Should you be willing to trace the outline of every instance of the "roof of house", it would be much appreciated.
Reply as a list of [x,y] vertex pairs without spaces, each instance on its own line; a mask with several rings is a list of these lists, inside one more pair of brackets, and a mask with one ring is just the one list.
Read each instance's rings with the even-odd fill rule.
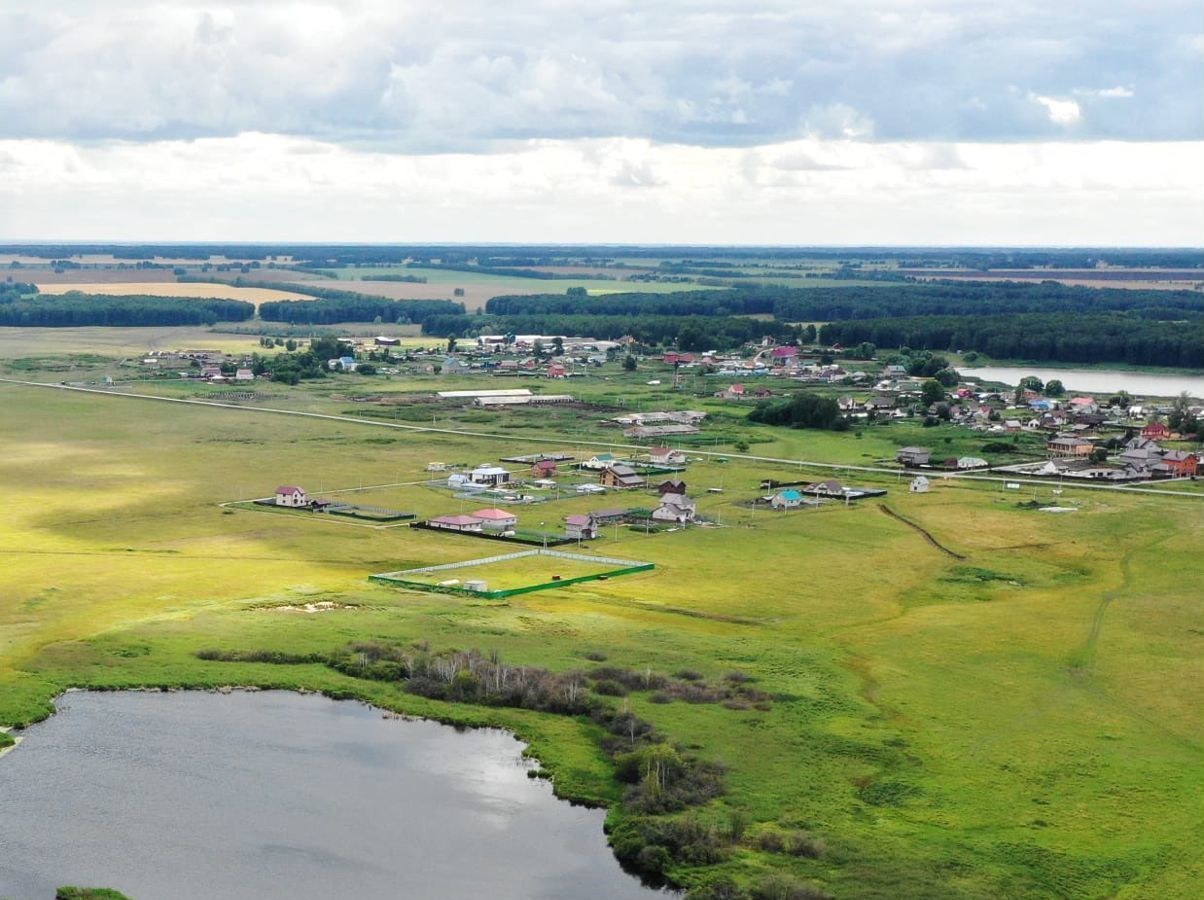
[[784,500],[793,501],[802,499],[802,495],[798,490],[789,489],[780,492],[778,496]]
[[614,464],[609,467],[609,471],[610,471],[617,476],[629,476],[637,474],[631,467],[621,464]]
[[484,521],[478,517],[470,515],[449,515],[432,517],[429,521],[443,524],[454,525],[463,525],[480,524]]
[[566,524],[573,525],[585,525],[589,524],[591,520],[591,516],[584,514],[573,514],[565,517]]
[[513,513],[497,508],[487,508],[478,510],[473,513],[476,518],[491,520],[496,520],[515,519],[516,517]]
[[661,455],[661,456],[669,454],[673,452],[669,447],[650,447],[648,450],[649,455]]
[[276,488],[276,495],[287,494],[304,494],[305,490],[302,488],[294,486],[281,486]]
[[901,448],[896,453],[903,454],[930,453],[929,448],[923,447],[910,446]]

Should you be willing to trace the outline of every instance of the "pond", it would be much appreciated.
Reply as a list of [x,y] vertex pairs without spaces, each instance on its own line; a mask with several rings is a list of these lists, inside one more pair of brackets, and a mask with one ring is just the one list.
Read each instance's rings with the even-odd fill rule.
[[985,367],[960,367],[956,370],[962,375],[1015,386],[1025,376],[1035,376],[1044,382],[1059,378],[1068,391],[1109,394],[1124,390],[1134,396],[1172,398],[1183,392],[1194,398],[1204,398],[1204,375],[1180,375],[1092,369],[1068,369],[1033,367],[989,366]]
[[604,813],[557,800],[548,782],[529,778],[521,744],[504,730],[456,730],[438,723],[383,718],[381,711],[359,704],[285,692],[71,693],[60,698],[58,715],[27,730],[23,743],[0,760],[0,897],[51,898],[57,885],[76,884],[116,888],[137,900],[394,898],[603,898],[645,900],[660,895],[621,870],[604,839]]

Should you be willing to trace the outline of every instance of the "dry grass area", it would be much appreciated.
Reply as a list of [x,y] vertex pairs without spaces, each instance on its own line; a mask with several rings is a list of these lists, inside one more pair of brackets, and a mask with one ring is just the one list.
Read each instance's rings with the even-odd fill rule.
[[137,282],[126,281],[114,283],[84,283],[58,284],[38,282],[39,289],[43,294],[57,295],[73,291],[114,296],[133,295],[146,295],[193,298],[216,298],[248,301],[257,305],[266,301],[308,299],[312,298],[300,292],[289,292],[267,288],[240,286],[216,283]]
[[43,266],[36,268],[23,268],[6,272],[17,281],[30,282],[42,285],[73,285],[105,283],[136,283],[161,282],[172,275],[160,269],[104,268],[70,269],[57,272],[52,268]]

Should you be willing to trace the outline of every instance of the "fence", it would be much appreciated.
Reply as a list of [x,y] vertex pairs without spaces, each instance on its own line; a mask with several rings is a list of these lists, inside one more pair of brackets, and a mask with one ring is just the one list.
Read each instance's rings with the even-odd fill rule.
[[[415,590],[472,596],[490,599],[502,599],[521,594],[564,587],[576,584],[654,570],[655,564],[645,562],[593,556],[546,549],[533,549],[483,558],[416,568],[369,576],[369,581]],[[408,577],[437,572],[487,565],[531,556],[546,556],[579,562],[617,567],[603,572],[502,590],[488,591],[473,590],[459,585],[434,585]]]

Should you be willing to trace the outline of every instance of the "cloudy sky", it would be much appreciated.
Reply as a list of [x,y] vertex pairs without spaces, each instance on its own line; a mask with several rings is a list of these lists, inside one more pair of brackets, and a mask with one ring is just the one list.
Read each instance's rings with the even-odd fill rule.
[[128,2],[124,0],[0,0],[0,239],[823,243],[1204,244],[1204,18],[1197,0],[1012,0],[589,0],[441,0],[328,0],[324,2]]

